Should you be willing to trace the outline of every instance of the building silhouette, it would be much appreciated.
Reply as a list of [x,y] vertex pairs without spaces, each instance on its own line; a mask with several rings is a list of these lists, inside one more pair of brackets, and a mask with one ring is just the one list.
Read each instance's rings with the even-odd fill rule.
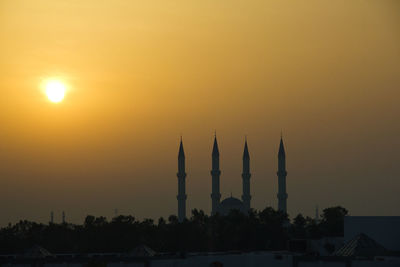
[[212,180],[212,195],[211,193],[212,205],[211,214],[213,215],[217,213],[224,215],[228,214],[231,210],[235,209],[247,214],[250,208],[250,202],[251,198],[250,191],[250,158],[248,149],[247,140],[245,140],[245,143],[243,155],[243,170],[242,175],[243,191],[242,200],[240,200],[231,196],[225,199],[220,202],[221,195],[220,192],[220,176],[221,172],[219,166],[219,150],[218,145],[217,138],[215,135],[214,140],[212,155],[212,168],[211,172]]
[[183,145],[181,137],[178,158],[178,171],[177,175],[178,179],[178,193],[177,197],[178,203],[178,218],[179,222],[182,222],[186,217],[186,201],[187,197],[186,193],[185,184],[186,175],[185,168],[185,157]]
[[278,169],[277,173],[278,179],[278,195],[277,193],[278,201],[278,210],[287,213],[287,201],[288,195],[286,191],[286,178],[287,174],[286,167],[286,158],[282,135],[281,137],[278,155]]
[[[232,210],[238,210],[246,214],[251,208],[251,199],[250,180],[251,176],[250,167],[250,156],[246,137],[245,141],[243,155],[242,159],[243,163],[242,170],[242,195],[241,200],[232,196],[229,197],[221,201],[220,184],[220,178],[221,174],[220,165],[220,156],[217,139],[215,134],[212,152],[211,172],[210,170],[212,187],[211,198],[211,214],[214,215],[218,213],[222,215],[227,215]],[[178,193],[177,197],[178,203],[178,219],[181,223],[186,217],[186,200],[187,198],[185,184],[186,177],[185,160],[185,156],[182,139],[181,137],[178,155],[178,170],[177,174],[178,180]],[[286,192],[286,160],[284,147],[282,137],[281,137],[278,156],[278,195],[278,210],[287,213],[287,205],[286,201],[288,196]]]

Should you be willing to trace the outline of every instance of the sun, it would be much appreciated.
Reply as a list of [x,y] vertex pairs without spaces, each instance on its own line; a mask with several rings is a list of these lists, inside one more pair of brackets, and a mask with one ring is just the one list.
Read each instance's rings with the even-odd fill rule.
[[62,101],[64,99],[66,90],[66,86],[61,81],[57,80],[49,80],[51,81],[47,81],[45,85],[45,92],[49,100],[54,103],[58,103]]

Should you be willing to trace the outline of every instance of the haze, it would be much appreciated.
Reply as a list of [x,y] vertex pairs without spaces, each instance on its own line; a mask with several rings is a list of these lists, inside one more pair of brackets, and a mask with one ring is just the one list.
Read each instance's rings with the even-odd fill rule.
[[[176,213],[177,178],[176,174],[179,137],[183,135],[187,164],[188,214],[195,207],[209,212],[211,207],[211,152],[213,133],[217,131],[221,156],[221,190],[223,198],[231,194],[241,197],[241,161],[245,134],[248,138],[252,172],[252,206],[257,209],[277,205],[277,153],[281,129],[284,136],[287,155],[287,170],[288,212],[292,218],[300,212],[313,217],[315,204],[322,208],[338,205],[346,207],[352,215],[399,215],[400,189],[400,122],[400,1],[316,1],[227,1],[28,1],[2,0],[0,7],[0,225],[25,219],[47,222],[53,209],[56,221],[60,221],[63,209],[69,222],[81,222],[87,214],[112,217],[116,208],[122,214],[132,214],[138,218],[156,218]],[[68,84],[69,90],[62,103],[50,103],[40,90],[41,81],[50,77],[59,77]]]

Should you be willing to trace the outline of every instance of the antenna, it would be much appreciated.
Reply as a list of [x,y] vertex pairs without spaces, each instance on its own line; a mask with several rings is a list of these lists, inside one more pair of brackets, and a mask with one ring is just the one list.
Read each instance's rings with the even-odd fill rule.
[[52,210],[50,213],[50,223],[53,224],[54,222],[54,213]]
[[62,211],[62,223],[65,224],[66,223],[65,216],[65,211]]

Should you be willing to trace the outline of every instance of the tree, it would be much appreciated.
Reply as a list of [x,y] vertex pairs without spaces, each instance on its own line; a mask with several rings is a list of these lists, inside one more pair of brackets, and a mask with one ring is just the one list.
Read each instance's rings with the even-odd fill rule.
[[306,226],[307,222],[306,220],[301,213],[294,218],[293,223],[292,230],[294,237],[299,238],[305,238],[307,235],[306,230]]
[[340,206],[336,206],[336,207],[327,208],[323,210],[321,225],[321,229],[322,229],[324,235],[329,236],[343,236],[344,234],[344,218],[348,213],[347,209],[344,208]]
[[0,252],[5,254],[20,253],[36,244],[40,245],[54,253],[121,252],[126,252],[141,244],[147,245],[156,251],[161,252],[221,251],[234,250],[278,250],[285,249],[289,238],[317,238],[324,234],[333,236],[343,234],[343,217],[347,214],[347,210],[341,207],[328,208],[323,211],[322,221],[319,225],[315,220],[300,214],[295,217],[291,226],[287,227],[289,220],[286,214],[268,207],[261,211],[252,210],[246,215],[237,210],[233,210],[226,216],[218,214],[211,216],[206,214],[201,210],[193,209],[191,217],[179,223],[177,216],[173,215],[169,216],[167,221],[163,218],[159,219],[156,225],[152,219],[137,220],[132,216],[118,216],[109,221],[104,217],[87,216],[81,225],[55,223],[47,225],[24,220],[0,229]]
[[320,225],[316,220],[311,218],[307,216],[306,219],[306,229],[307,237],[309,238],[316,239],[321,238],[321,234]]
[[87,228],[92,227],[94,225],[95,217],[91,215],[87,215],[84,222],[84,227]]

